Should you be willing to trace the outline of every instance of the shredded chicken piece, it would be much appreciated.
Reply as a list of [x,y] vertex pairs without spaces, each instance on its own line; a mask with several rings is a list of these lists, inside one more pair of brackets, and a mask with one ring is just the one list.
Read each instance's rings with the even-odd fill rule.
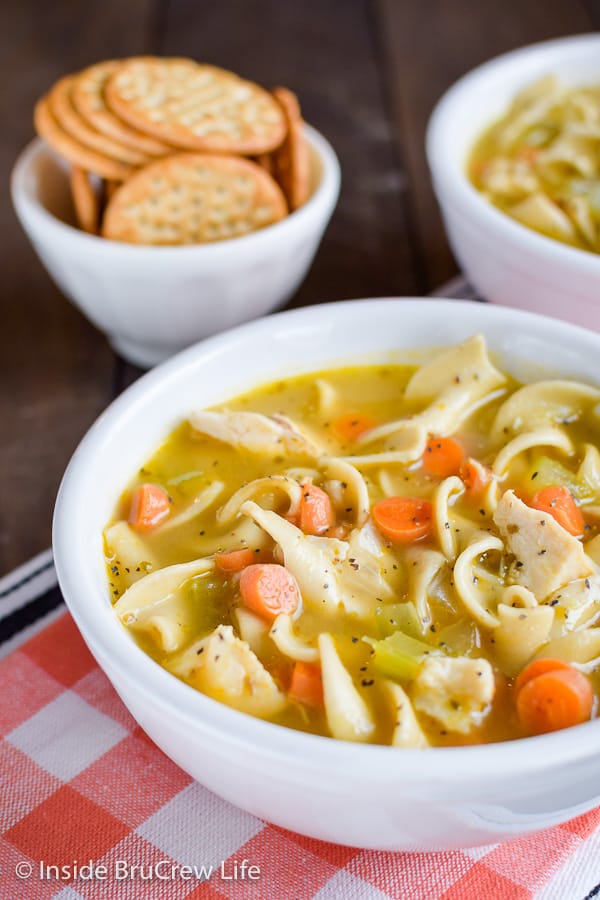
[[192,413],[189,418],[190,424],[195,431],[207,435],[234,447],[256,453],[273,456],[285,453],[294,453],[314,456],[318,455],[318,448],[300,430],[291,420],[283,416],[267,416],[259,413],[227,410],[220,412],[201,410]]
[[492,666],[487,660],[462,657],[429,656],[424,660],[422,667],[413,684],[412,696],[414,707],[430,716],[440,723],[448,730],[460,733],[467,733],[475,726],[479,724],[494,696],[495,684]]
[[582,543],[560,526],[552,516],[529,507],[516,496],[510,489],[504,493],[494,514],[494,519],[509,550],[516,558],[511,570],[511,576],[514,583],[529,588],[540,602],[556,590],[574,580],[592,575],[595,571],[592,561],[585,553]]
[[180,657],[169,664],[171,671],[188,680],[209,696],[241,711],[260,717],[272,716],[281,710],[285,704],[285,695],[280,691],[272,677],[246,642],[237,637],[231,625],[219,625],[211,634],[186,650]]

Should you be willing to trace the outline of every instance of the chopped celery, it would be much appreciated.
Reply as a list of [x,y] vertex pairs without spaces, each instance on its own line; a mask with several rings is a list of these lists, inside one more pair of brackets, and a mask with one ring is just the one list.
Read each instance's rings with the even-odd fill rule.
[[227,589],[225,582],[221,579],[209,577],[209,573],[189,580],[183,587],[182,592],[186,608],[189,612],[193,625],[193,633],[198,636],[208,634],[219,624],[228,624]]
[[399,631],[396,632],[380,642],[368,637],[363,638],[373,649],[373,665],[383,674],[396,678],[409,680],[415,677],[422,661],[425,656],[432,652],[436,652],[431,646]]
[[408,602],[388,605],[384,605],[381,610],[381,614],[379,618],[379,625],[382,636],[386,637],[398,631],[400,631],[413,638],[420,639],[423,633],[421,622],[413,602]]
[[567,488],[578,500],[589,499],[594,496],[594,491],[591,485],[585,480],[578,478],[577,474],[571,471],[559,462],[546,456],[541,456],[535,462],[529,474],[527,487],[532,493],[546,487],[557,485]]

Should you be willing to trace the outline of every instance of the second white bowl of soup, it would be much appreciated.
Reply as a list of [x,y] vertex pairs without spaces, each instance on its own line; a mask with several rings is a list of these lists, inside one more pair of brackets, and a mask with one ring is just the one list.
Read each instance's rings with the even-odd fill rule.
[[[516,98],[541,80],[554,75],[558,89],[542,86],[538,94],[541,104],[531,104],[532,120],[528,139],[546,141],[539,128],[554,127],[556,119],[552,110],[552,99],[564,88],[567,92],[584,87],[600,88],[600,35],[590,34],[547,42],[523,48],[491,60],[464,76],[439,100],[430,120],[427,136],[427,154],[436,195],[442,211],[451,246],[463,270],[483,297],[498,303],[542,313],[600,330],[600,308],[597,289],[600,278],[600,258],[596,248],[600,232],[596,214],[586,209],[572,220],[556,203],[540,210],[547,199],[536,186],[533,204],[530,186],[532,167],[523,161],[520,174],[522,193],[504,204],[516,207],[520,222],[492,204],[470,180],[471,156],[482,136],[508,113]],[[577,141],[591,142],[590,151],[594,155],[597,137],[588,137],[597,127],[593,103],[590,122],[584,110],[578,111],[585,134],[570,134],[567,148],[554,147],[553,179],[562,173],[570,182],[575,175],[580,182],[586,179],[577,159]],[[506,190],[507,180],[504,169],[495,180]],[[535,227],[562,237],[562,241],[538,232]],[[580,202],[582,196],[574,195],[564,203]],[[522,209],[516,199],[527,201]],[[533,126],[538,127],[539,134],[533,134]]]
[[565,821],[600,802],[596,662],[600,652],[597,528],[600,518],[599,391],[595,373],[600,337],[540,317],[473,304],[418,300],[381,300],[336,304],[288,313],[245,326],[188,351],[140,381],[116,401],[83,441],[66,473],[56,508],[54,547],[61,588],[85,639],[133,715],[163,750],[194,777],[233,803],[278,824],[324,840],[380,849],[437,849],[488,843]]

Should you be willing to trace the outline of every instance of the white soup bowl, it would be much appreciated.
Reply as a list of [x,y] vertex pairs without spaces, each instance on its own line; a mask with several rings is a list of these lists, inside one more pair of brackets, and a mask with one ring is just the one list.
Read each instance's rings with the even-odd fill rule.
[[119,622],[111,607],[101,535],[127,482],[174,428],[195,408],[216,404],[260,384],[294,374],[365,361],[390,362],[423,358],[422,349],[451,344],[482,331],[497,362],[521,381],[551,372],[599,383],[600,335],[542,317],[484,304],[415,299],[352,301],[287,312],[244,325],[189,349],[139,380],[113,403],[85,436],[66,471],[56,506],[53,541],[58,578],[67,604],[89,647],[133,716],[163,751],[190,775],[219,795],[259,817],[316,838],[360,847],[393,850],[429,850],[487,844],[551,826],[600,805],[600,719],[561,732],[498,744],[419,750],[348,743],[295,731],[242,714],[203,695],[168,673],[143,652]]
[[468,73],[446,92],[432,113],[427,132],[427,154],[435,192],[441,208],[450,243],[460,265],[481,296],[493,302],[541,313],[600,330],[600,255],[566,245],[529,229],[495,207],[473,186],[467,175],[467,166],[473,147],[484,131],[505,114],[519,91],[545,75],[554,74],[568,87],[600,84],[600,34],[590,34],[547,42],[523,48],[491,60]]

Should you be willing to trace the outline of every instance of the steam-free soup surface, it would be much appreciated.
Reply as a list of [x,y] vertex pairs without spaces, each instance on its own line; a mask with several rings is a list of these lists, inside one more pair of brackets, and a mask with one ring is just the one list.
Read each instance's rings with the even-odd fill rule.
[[600,84],[574,88],[566,86],[555,77],[549,76],[529,86],[517,96],[504,116],[487,129],[475,145],[469,164],[469,174],[474,184],[493,204],[525,226],[564,243],[593,252],[600,252]]
[[174,676],[233,708],[289,727],[343,739],[413,747],[500,741],[578,724],[595,715],[600,632],[596,626],[600,605],[597,527],[600,516],[600,464],[597,409],[600,393],[593,387],[555,379],[522,388],[489,360],[483,339],[478,337],[430,357],[425,366],[375,365],[332,370],[282,380],[233,399],[213,411],[192,411],[129,484],[105,533],[109,581],[117,616],[143,649]]

